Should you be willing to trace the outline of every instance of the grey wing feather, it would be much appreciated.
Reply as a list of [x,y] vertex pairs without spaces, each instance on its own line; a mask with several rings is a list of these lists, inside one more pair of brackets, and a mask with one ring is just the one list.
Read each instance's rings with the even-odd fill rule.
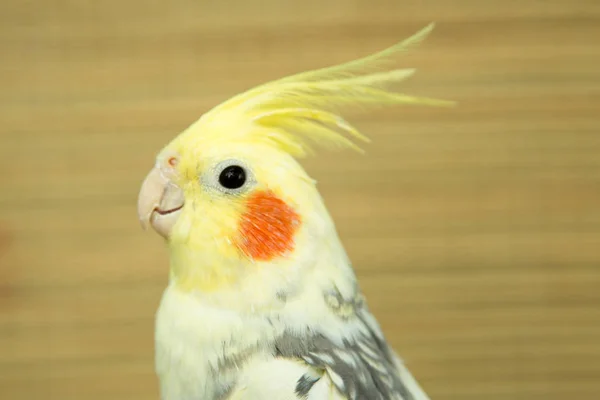
[[316,377],[311,375],[307,373],[301,376],[296,385],[295,392],[297,396],[301,399],[307,399],[310,391],[313,387],[315,383],[319,381],[320,377]]
[[[288,331],[276,341],[276,353],[281,357],[303,359],[307,364],[325,371],[338,390],[349,400],[428,400],[428,398],[414,380],[387,344],[376,321],[367,309],[363,301],[355,309],[353,318],[358,318],[366,329],[352,339],[344,340],[341,344],[337,344],[323,335],[318,333],[302,337]],[[296,393],[303,399],[317,380],[307,378],[304,382],[302,378],[298,381]]]

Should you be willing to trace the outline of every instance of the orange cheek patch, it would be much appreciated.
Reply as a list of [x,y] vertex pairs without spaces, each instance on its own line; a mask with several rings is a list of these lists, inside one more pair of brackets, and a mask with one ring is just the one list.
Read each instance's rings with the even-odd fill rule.
[[242,214],[238,235],[237,247],[247,256],[258,261],[268,261],[294,249],[294,235],[300,225],[300,217],[290,206],[269,191],[261,191],[252,195],[246,203],[246,211]]

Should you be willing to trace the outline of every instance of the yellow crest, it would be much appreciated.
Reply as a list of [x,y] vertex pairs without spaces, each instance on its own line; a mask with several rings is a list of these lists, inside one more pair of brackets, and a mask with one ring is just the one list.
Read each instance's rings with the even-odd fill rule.
[[[362,151],[350,138],[368,141],[366,137],[359,132],[340,115],[341,111],[354,106],[369,107],[398,104],[414,104],[436,106],[451,106],[454,102],[407,95],[390,91],[386,87],[393,83],[407,79],[414,74],[415,69],[396,69],[386,70],[393,56],[419,44],[435,28],[432,23],[404,41],[377,53],[342,64],[321,69],[304,72],[261,85],[236,96],[209,111],[197,122],[209,124],[219,124],[225,121],[251,121],[252,128],[243,130],[244,139],[253,141],[269,143],[297,158],[302,157],[313,151],[311,144],[331,148],[350,148]],[[242,135],[238,130],[234,135]]]

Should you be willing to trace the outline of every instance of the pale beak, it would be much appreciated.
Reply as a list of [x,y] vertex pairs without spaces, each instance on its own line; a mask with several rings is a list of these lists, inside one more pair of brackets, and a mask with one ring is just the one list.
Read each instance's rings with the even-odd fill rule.
[[138,216],[144,229],[147,229],[149,225],[159,234],[167,239],[184,205],[184,195],[182,189],[166,176],[164,172],[158,167],[154,167],[143,182],[139,195],[138,202]]

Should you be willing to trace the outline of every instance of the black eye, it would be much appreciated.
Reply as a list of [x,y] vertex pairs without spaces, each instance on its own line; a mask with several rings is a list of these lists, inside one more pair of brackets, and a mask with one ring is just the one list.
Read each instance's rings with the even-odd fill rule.
[[219,183],[224,187],[228,189],[236,189],[242,187],[246,181],[246,171],[241,167],[237,165],[232,165],[227,167],[220,173],[219,178]]

